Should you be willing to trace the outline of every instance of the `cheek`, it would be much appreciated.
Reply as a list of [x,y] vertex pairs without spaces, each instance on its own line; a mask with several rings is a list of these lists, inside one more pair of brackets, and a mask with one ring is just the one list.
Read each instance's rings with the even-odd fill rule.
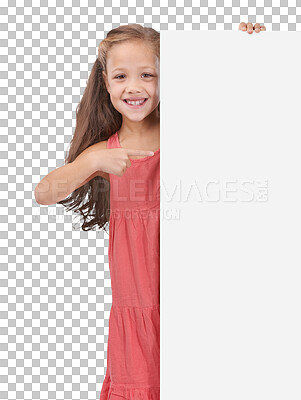
[[113,84],[111,86],[111,90],[112,96],[116,96],[120,91],[120,89],[117,85]]
[[159,97],[160,95],[160,88],[158,84],[157,83],[153,85],[152,85],[149,89],[152,94],[153,97]]
[[156,96],[158,96],[159,98],[160,94],[160,85],[159,81],[157,81],[155,86],[155,90]]

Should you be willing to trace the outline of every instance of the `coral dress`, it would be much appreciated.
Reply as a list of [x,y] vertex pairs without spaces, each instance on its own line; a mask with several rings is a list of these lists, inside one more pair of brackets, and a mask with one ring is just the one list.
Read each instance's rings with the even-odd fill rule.
[[[131,165],[121,177],[110,173],[110,200],[109,245],[108,253],[112,292],[112,304],[109,321],[109,332],[107,350],[107,368],[100,395],[100,400],[159,400],[160,396],[160,243],[160,148],[154,155],[138,159],[131,159]],[[107,148],[121,148],[117,132],[108,139]]]

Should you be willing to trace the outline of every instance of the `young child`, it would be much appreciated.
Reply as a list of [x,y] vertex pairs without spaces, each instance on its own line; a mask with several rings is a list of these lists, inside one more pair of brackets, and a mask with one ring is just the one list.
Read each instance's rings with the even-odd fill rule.
[[[112,306],[110,311],[106,374],[100,394],[100,400],[131,399],[159,400],[160,396],[160,215],[160,93],[159,87],[160,65],[160,34],[153,29],[136,24],[131,24],[112,29],[99,45],[98,57],[94,64],[81,101],[77,109],[76,127],[65,165],[49,173],[36,187],[35,194],[37,202],[44,205],[58,203],[80,212],[84,219],[83,230],[97,225],[102,229],[109,221],[109,262],[112,290]],[[253,33],[253,25],[241,23],[239,29]],[[266,29],[255,24],[255,32]]]
[[160,87],[159,83],[160,65],[160,34],[153,29],[135,23],[111,30],[99,46],[97,59],[93,67],[83,96],[77,110],[76,128],[72,140],[66,165],[51,172],[36,186],[35,193],[37,202],[44,205],[58,203],[80,212],[84,218],[83,230],[97,225],[101,228],[109,221],[109,263],[112,291],[112,306],[110,312],[106,375],[101,389],[100,400],[127,399],[160,399],[160,269],[159,245],[160,225]]

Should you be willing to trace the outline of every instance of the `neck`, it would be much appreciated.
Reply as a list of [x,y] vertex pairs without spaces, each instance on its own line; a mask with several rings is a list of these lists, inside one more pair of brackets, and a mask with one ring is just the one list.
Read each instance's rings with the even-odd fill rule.
[[147,136],[150,132],[154,133],[154,131],[160,131],[160,115],[158,111],[157,106],[156,109],[145,118],[141,121],[137,122],[131,121],[123,117],[122,119],[122,123],[121,127],[119,131],[121,131],[128,135],[140,137],[141,136]]

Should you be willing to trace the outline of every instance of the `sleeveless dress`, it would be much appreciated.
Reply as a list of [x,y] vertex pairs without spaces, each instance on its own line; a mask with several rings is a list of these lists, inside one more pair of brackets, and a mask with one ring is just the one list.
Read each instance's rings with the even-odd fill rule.
[[[131,159],[131,165],[121,177],[110,173],[110,209],[109,232],[109,246],[108,253],[112,292],[112,303],[109,320],[109,330],[107,350],[107,368],[100,395],[100,400],[160,400],[160,394],[160,215],[160,148],[153,155],[138,159]],[[121,148],[117,132],[108,139],[107,148]]]

